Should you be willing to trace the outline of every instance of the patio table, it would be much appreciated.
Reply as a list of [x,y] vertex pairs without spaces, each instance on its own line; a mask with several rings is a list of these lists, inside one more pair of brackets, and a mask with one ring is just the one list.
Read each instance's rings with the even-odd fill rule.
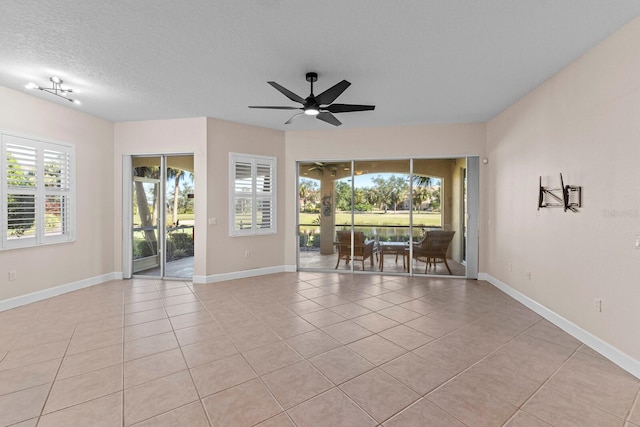
[[396,254],[396,263],[400,254],[403,259],[403,272],[406,268],[406,261],[407,251],[405,250],[409,248],[408,242],[378,242],[379,258],[379,263],[380,271],[382,272],[384,268],[384,254]]

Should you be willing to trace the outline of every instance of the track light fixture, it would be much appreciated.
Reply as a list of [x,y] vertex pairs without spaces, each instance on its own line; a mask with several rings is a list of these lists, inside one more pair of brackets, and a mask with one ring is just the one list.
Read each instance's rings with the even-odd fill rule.
[[51,83],[51,87],[42,87],[33,82],[29,82],[25,87],[28,89],[37,89],[41,91],[47,92],[54,95],[62,98],[77,105],[81,104],[80,100],[69,98],[69,94],[76,93],[79,92],[72,89],[62,88],[63,80],[56,76],[49,77]]

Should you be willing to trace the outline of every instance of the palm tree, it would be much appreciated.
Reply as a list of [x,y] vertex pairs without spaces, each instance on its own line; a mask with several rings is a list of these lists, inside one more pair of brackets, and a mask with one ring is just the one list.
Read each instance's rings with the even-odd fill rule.
[[399,189],[394,189],[390,192],[389,196],[389,200],[390,204],[393,204],[394,213],[397,213],[397,204],[401,201],[403,200],[404,196],[403,191]]
[[306,206],[306,202],[309,195],[309,187],[306,182],[302,181],[299,185],[299,199],[301,204],[300,211],[304,213]]
[[427,188],[422,186],[416,186],[413,188],[412,203],[415,210],[419,210],[423,202],[429,198],[429,192]]
[[367,188],[365,192],[365,199],[367,203],[374,207],[379,208],[381,203],[381,199],[379,191],[375,188]]
[[431,187],[433,183],[433,178],[429,176],[415,175],[413,177],[413,186],[416,187]]
[[180,169],[167,168],[167,180],[174,179],[173,207],[172,218],[172,223],[177,226],[178,224],[178,213],[180,192],[179,189],[180,183],[186,175],[184,170]]
[[[137,204],[138,212],[146,242],[149,247],[150,253],[157,254],[157,237],[154,229],[150,227],[155,225],[155,219],[150,209],[144,186],[144,182],[139,180],[135,180],[135,195]],[[157,170],[151,167],[134,167],[134,176],[141,177],[151,177]],[[157,200],[158,200],[157,195],[154,194],[154,207]],[[156,191],[158,190],[156,185]]]

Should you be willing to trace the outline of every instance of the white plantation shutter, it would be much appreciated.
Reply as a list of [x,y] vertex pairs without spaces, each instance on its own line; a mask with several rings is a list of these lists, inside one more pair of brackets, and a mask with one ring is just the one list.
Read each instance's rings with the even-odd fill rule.
[[256,227],[261,230],[272,230],[274,221],[274,182],[273,180],[275,159],[256,159]]
[[276,159],[270,157],[252,156],[230,153],[230,167],[231,191],[230,204],[231,208],[230,235],[237,236],[263,234],[271,234],[276,232],[275,215],[275,169]]
[[[36,235],[35,220],[37,204],[37,183],[38,179],[37,160],[37,151],[35,147],[20,143],[15,138],[5,138],[12,142],[3,143],[3,156],[6,172],[3,195],[3,234],[5,240],[15,240],[20,239],[26,246],[35,244]],[[3,247],[8,246],[3,243]]]
[[71,217],[70,195],[71,187],[71,153],[65,150],[55,150],[50,148],[43,150],[44,154],[44,168],[45,218],[44,231],[45,237],[60,236],[64,236],[69,229]]
[[25,247],[73,240],[74,211],[73,206],[73,146],[26,138],[2,133],[2,189],[2,248]]
[[235,211],[233,225],[233,229],[241,232],[251,230],[253,222],[253,187],[252,162],[250,158],[244,158],[238,157],[233,165],[234,177],[234,193],[233,204]]

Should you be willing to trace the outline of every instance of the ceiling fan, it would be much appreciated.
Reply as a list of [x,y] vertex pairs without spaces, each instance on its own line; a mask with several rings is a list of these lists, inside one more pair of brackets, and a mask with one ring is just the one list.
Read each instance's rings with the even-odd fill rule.
[[249,108],[275,109],[282,110],[302,110],[302,112],[296,114],[289,119],[285,124],[289,124],[296,118],[303,114],[316,117],[318,119],[338,127],[342,124],[333,114],[338,113],[364,111],[374,110],[376,106],[370,105],[342,104],[332,104],[334,100],[348,88],[351,83],[345,80],[342,81],[318,95],[314,95],[313,90],[313,85],[318,79],[317,73],[313,72],[306,73],[306,80],[310,82],[311,88],[310,94],[306,99],[299,96],[273,81],[269,81],[268,83],[291,100],[302,104],[302,107],[279,106],[249,106]]

